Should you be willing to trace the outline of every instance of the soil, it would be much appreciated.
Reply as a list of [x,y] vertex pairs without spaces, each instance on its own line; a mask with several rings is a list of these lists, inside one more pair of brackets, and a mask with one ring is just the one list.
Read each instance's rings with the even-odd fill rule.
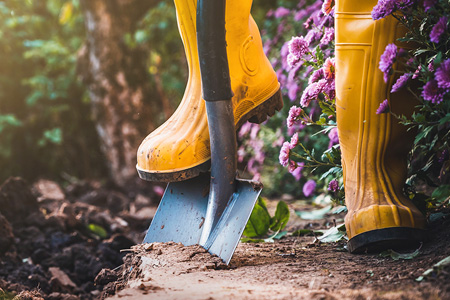
[[[0,299],[10,299],[19,294],[18,299],[211,299],[450,299],[450,265],[435,269],[421,281],[415,280],[438,262],[450,255],[450,209],[442,207],[430,216],[429,241],[422,246],[417,258],[396,260],[376,254],[349,254],[345,249],[346,242],[322,243],[314,236],[294,236],[290,234],[272,243],[240,243],[228,267],[219,258],[211,255],[200,246],[185,246],[175,243],[158,243],[139,245],[155,211],[155,200],[158,196],[151,190],[146,194],[132,195],[95,183],[78,182],[62,188],[52,181],[41,181],[30,187],[20,178],[12,178],[0,186],[0,246]],[[317,209],[310,204],[292,200],[287,202],[292,213],[286,230],[291,233],[298,229],[327,229],[343,222],[343,215],[327,215],[323,220],[301,220],[293,211]],[[278,200],[268,201],[269,211],[273,212]]]

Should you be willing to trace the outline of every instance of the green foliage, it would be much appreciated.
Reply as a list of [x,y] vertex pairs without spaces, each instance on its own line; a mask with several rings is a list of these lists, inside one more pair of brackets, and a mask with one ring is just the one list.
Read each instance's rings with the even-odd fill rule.
[[274,239],[278,239],[282,237],[288,233],[286,232],[280,232],[286,225],[289,219],[290,213],[287,204],[281,200],[277,205],[275,214],[272,218],[269,213],[265,202],[263,198],[259,197],[246,226],[243,233],[247,238],[240,241],[247,242],[255,242],[255,238],[260,238],[268,235],[269,229],[276,233],[269,238]]
[[74,176],[91,176],[101,174],[104,169],[99,158],[100,154],[96,133],[89,114],[90,109],[85,90],[76,77],[76,63],[77,53],[84,40],[84,23],[81,15],[78,1],[47,0],[43,1],[28,0],[26,1],[0,1],[0,71],[0,147],[0,181],[11,175],[20,175],[31,179],[36,176],[47,176],[57,178],[61,172],[67,172]]
[[328,243],[337,242],[344,239],[347,239],[346,235],[346,231],[345,224],[341,224],[330,228],[330,229],[322,231],[323,235],[319,237],[318,238],[319,241],[324,243]]
[[406,260],[410,260],[416,257],[420,254],[420,249],[416,249],[416,250],[410,253],[399,253],[391,249],[387,249],[389,250],[384,251],[379,254],[382,257],[389,257],[393,259],[394,260],[399,260],[401,259]]
[[108,237],[108,233],[107,232],[102,226],[96,224],[92,224],[92,223],[88,225],[88,229],[96,236],[102,239],[104,239]]

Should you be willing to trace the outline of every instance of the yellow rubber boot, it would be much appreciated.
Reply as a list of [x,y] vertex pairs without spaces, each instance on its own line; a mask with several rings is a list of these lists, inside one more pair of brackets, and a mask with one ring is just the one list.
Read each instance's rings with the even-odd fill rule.
[[406,177],[406,160],[414,136],[390,114],[375,114],[382,100],[388,99],[391,110],[398,113],[407,114],[412,112],[415,103],[412,95],[407,92],[390,93],[393,77],[388,83],[384,83],[383,74],[378,67],[378,62],[387,44],[394,43],[404,30],[394,18],[390,17],[374,22],[371,17],[372,8],[376,5],[377,0],[337,0],[335,11],[336,53],[336,96],[337,120],[344,172],[345,199],[348,210],[345,221],[349,241],[348,246],[350,252],[380,251],[381,249],[412,246],[422,240],[426,221],[424,217],[404,194],[402,190]]
[[[154,181],[166,181],[170,182],[184,180],[197,176],[199,172],[208,171],[210,164],[210,145],[206,111],[204,101],[201,97],[201,83],[196,34],[196,0],[175,0],[179,30],[183,41],[189,68],[189,78],[183,99],[175,112],[166,122],[145,138],[138,150],[137,157],[137,170],[142,179]],[[275,73],[263,51],[261,38],[256,24],[250,15],[252,0],[228,0],[226,10],[226,28],[227,50],[232,89],[234,94],[232,99],[236,128],[248,120],[258,123],[263,122],[266,118],[282,108],[282,102],[279,84]]]

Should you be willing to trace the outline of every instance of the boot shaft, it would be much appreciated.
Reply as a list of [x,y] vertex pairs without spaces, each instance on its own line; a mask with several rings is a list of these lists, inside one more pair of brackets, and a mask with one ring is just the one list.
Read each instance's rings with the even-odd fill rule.
[[[338,1],[336,3],[335,19],[336,35],[336,100],[338,129],[343,161],[346,202],[349,212],[346,218],[347,230],[350,237],[369,230],[398,226],[413,227],[423,227],[424,221],[420,213],[404,195],[402,191],[407,172],[406,167],[408,153],[412,144],[414,133],[409,131],[389,114],[375,114],[379,106],[386,98],[392,108],[406,115],[411,112],[415,104],[413,96],[407,92],[398,92],[391,95],[390,90],[393,80],[392,75],[387,84],[383,78],[383,74],[378,67],[380,57],[389,43],[395,43],[397,38],[403,36],[405,30],[392,16],[375,22],[371,16],[371,12],[377,1]],[[396,63],[393,68],[397,68]]]

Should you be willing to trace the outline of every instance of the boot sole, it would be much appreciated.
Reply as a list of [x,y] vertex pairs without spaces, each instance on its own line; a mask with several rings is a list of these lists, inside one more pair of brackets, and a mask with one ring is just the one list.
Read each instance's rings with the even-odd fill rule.
[[[183,181],[197,176],[201,173],[209,171],[211,164],[209,159],[207,161],[191,168],[170,172],[151,172],[147,170],[144,170],[136,166],[139,177],[144,180],[159,182],[172,182]],[[283,106],[282,94],[279,88],[274,94],[262,103],[241,117],[241,118],[236,125],[236,130],[240,128],[246,121],[253,123],[259,124],[265,121],[268,117],[272,117],[276,112],[281,110]]]
[[416,249],[421,246],[419,245],[426,240],[426,230],[422,229],[407,227],[393,227],[391,228],[386,228],[368,231],[357,235],[350,239],[347,244],[348,251],[355,254],[360,253],[374,253],[383,251],[389,249],[395,250]]

